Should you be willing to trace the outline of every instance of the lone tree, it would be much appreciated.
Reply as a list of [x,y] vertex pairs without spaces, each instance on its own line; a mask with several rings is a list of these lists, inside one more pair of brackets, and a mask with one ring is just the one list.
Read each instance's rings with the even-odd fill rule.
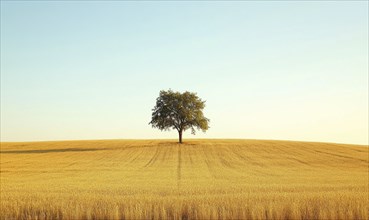
[[205,101],[202,101],[196,94],[187,91],[183,93],[178,92],[174,92],[171,90],[166,91],[162,90],[156,100],[156,104],[152,111],[152,119],[150,123],[153,127],[163,130],[176,129],[179,134],[179,143],[182,143],[182,134],[186,129],[191,129],[193,135],[196,133],[195,128],[200,129],[204,132],[209,128],[209,119],[204,116],[202,111],[205,106]]

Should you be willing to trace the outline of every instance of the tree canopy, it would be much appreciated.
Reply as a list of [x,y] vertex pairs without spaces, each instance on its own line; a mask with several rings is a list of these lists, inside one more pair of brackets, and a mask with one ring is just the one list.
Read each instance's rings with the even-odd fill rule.
[[195,129],[202,130],[204,133],[209,127],[209,119],[204,116],[203,111],[205,106],[205,102],[198,97],[196,93],[189,92],[187,91],[183,93],[178,92],[174,92],[171,90],[165,91],[161,89],[159,96],[156,100],[156,104],[152,111],[152,119],[149,124],[153,127],[161,130],[165,130],[176,129],[179,134],[179,142],[182,143],[182,133],[190,128],[193,135],[197,132]]

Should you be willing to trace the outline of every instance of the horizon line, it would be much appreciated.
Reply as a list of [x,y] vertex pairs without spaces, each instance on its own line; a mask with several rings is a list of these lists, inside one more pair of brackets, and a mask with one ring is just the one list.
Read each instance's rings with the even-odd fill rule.
[[[142,138],[118,138],[116,139],[70,139],[48,140],[43,140],[21,141],[1,141],[0,139],[0,144],[7,143],[29,143],[50,142],[65,142],[82,141],[80,142],[87,141],[120,141],[118,140],[125,141],[151,141],[170,140],[174,140],[178,143],[178,139],[172,138],[146,138],[148,139]],[[355,145],[369,147],[369,143],[365,144],[357,144],[347,143],[337,142],[315,141],[298,140],[286,139],[264,139],[242,138],[203,138],[199,137],[201,138],[188,138],[183,141],[184,142],[188,141],[207,140],[230,140],[228,141],[237,140],[244,140],[253,141],[251,140],[260,141],[277,141],[296,142],[317,143],[339,144],[342,145]]]

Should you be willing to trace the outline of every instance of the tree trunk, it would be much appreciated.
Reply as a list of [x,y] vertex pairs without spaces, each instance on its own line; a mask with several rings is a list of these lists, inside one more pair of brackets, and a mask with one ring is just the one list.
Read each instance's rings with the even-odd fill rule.
[[182,143],[182,130],[178,131],[179,133],[179,143]]

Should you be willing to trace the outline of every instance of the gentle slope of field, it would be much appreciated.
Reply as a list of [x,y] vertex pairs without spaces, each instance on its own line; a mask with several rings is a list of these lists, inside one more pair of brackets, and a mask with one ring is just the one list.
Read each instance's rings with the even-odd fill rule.
[[166,219],[340,219],[369,219],[368,183],[368,146],[281,141],[241,140],[190,140],[180,146],[173,140],[142,141],[134,140],[110,140],[100,141],[32,142],[26,143],[1,143],[1,205],[1,219],[95,219]]

